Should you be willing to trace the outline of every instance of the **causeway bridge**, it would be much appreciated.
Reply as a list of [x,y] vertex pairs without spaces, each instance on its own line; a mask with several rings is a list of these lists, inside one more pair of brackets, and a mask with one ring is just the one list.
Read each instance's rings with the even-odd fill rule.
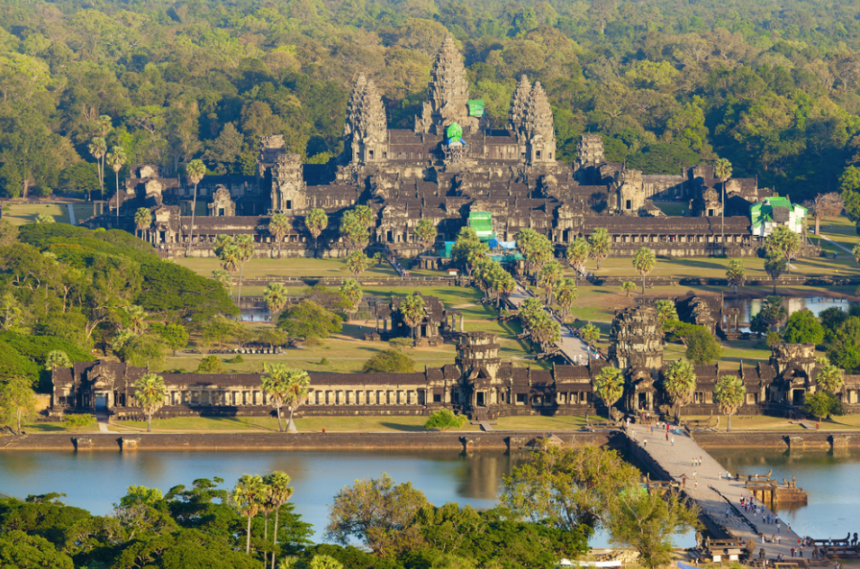
[[[776,516],[768,507],[762,506],[761,514],[757,516],[742,509],[739,504],[742,497],[750,498],[751,494],[743,481],[726,480],[726,470],[685,432],[669,435],[670,440],[666,440],[665,430],[655,429],[653,435],[648,426],[630,424],[626,430],[631,452],[656,475],[679,484],[684,492],[697,503],[701,511],[700,518],[713,535],[726,534],[733,539],[740,540],[745,544],[752,539],[757,544],[753,559],[759,559],[759,549],[764,549],[766,558],[775,559],[780,553],[786,561],[800,561],[791,557],[791,547],[797,547],[799,536],[783,522],[779,531],[780,543],[762,543],[761,532],[769,539],[777,533],[777,525],[766,524],[764,519],[766,515]],[[806,548],[802,554],[807,561],[811,560],[812,548]],[[700,456],[703,462],[695,468],[691,460]],[[691,478],[694,470],[697,474],[696,479]],[[670,442],[674,436],[674,445]]]

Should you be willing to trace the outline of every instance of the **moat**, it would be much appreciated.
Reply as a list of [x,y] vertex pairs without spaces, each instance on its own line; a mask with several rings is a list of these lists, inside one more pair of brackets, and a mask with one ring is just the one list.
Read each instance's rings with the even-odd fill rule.
[[[327,505],[338,490],[358,479],[387,472],[398,482],[410,481],[436,505],[451,501],[479,508],[494,507],[501,489],[501,480],[523,459],[523,455],[484,451],[464,455],[455,451],[404,451],[176,452],[17,452],[0,453],[0,492],[23,499],[26,495],[52,492],[65,492],[67,504],[88,509],[97,514],[106,514],[132,484],[156,487],[165,492],[177,484],[190,485],[194,479],[220,477],[231,486],[244,472],[265,474],[274,470],[285,470],[292,478],[296,490],[293,501],[305,520],[313,524],[317,539],[321,539],[327,515]],[[807,452],[800,454],[758,449],[708,449],[713,457],[729,470],[749,473],[773,471],[773,478],[797,476],[798,485],[809,492],[809,505],[790,509],[780,509],[779,514],[800,534],[817,538],[841,536],[860,529],[860,494],[848,490],[860,476],[860,449],[835,455],[828,452]],[[678,545],[689,546],[694,543],[691,535],[677,538]],[[605,535],[596,535],[591,546],[606,546]]]

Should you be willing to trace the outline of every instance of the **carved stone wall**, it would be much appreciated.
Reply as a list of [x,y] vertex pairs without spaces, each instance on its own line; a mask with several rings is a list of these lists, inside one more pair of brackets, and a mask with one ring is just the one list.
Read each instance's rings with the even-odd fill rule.
[[663,335],[656,308],[645,306],[634,308],[617,311],[611,326],[608,359],[618,368],[625,371],[635,368],[643,368],[648,369],[655,373],[661,369],[663,361]]
[[219,185],[213,194],[212,201],[208,204],[209,216],[224,216],[231,217],[236,216],[236,204],[232,199],[230,191],[224,185]]

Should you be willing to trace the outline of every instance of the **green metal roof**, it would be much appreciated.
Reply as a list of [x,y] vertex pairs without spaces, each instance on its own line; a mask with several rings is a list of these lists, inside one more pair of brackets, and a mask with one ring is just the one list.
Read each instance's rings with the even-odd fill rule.
[[446,138],[450,139],[452,138],[459,139],[463,135],[462,127],[458,123],[454,122],[446,128]]
[[468,100],[469,115],[476,117],[484,117],[484,102],[481,98],[477,100]]

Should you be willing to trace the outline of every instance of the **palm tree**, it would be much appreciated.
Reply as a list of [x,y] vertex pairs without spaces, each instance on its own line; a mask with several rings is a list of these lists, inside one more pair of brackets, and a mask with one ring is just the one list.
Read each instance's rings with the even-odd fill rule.
[[324,210],[319,208],[315,208],[310,210],[309,210],[305,218],[305,224],[314,239],[314,248],[316,251],[317,245],[317,240],[322,231],[325,230],[328,224],[328,217]]
[[268,227],[268,232],[275,236],[278,243],[278,257],[281,258],[281,250],[284,237],[290,232],[292,225],[290,218],[286,215],[282,213],[276,213],[272,215]]
[[645,247],[643,247],[638,250],[633,259],[633,267],[639,272],[642,277],[642,293],[645,294],[645,276],[652,271],[656,264],[656,256],[652,249]]
[[434,243],[437,235],[437,231],[436,226],[430,218],[423,218],[419,220],[415,230],[415,235],[424,247],[425,249]]
[[290,486],[291,480],[290,476],[281,471],[275,471],[263,479],[268,488],[268,497],[274,508],[275,516],[273,534],[273,544],[275,550],[272,555],[272,569],[275,568],[277,546],[278,524],[279,509],[290,500],[295,490]]
[[735,294],[737,294],[738,287],[743,285],[745,278],[745,269],[743,263],[740,259],[732,259],[729,263],[726,275],[729,285],[733,286]]
[[125,150],[119,146],[114,146],[112,152],[107,154],[107,160],[111,165],[116,177],[116,204],[117,224],[119,224],[119,218],[120,200],[119,193],[120,191],[118,174],[121,169],[128,159]]
[[186,166],[186,172],[189,179],[194,185],[190,231],[186,256],[190,256],[192,242],[193,240],[194,225],[196,209],[196,201],[198,184],[204,177],[206,170],[205,164],[200,160],[191,160]]
[[279,432],[283,432],[280,410],[284,403],[290,388],[289,377],[291,370],[283,364],[279,363],[269,364],[264,362],[263,367],[263,373],[261,377],[261,384],[263,392],[269,396],[272,405],[275,409],[279,425]]
[[404,297],[400,303],[399,310],[403,317],[405,323],[412,329],[413,335],[413,341],[416,337],[416,331],[417,327],[423,320],[426,313],[424,299],[417,293]]
[[621,285],[621,289],[625,292],[627,297],[629,298],[630,293],[635,290],[636,286],[635,282],[629,281],[624,281]]
[[843,372],[839,367],[828,363],[825,361],[819,361],[819,367],[816,374],[816,386],[831,394],[835,394],[842,389],[844,382]]
[[714,390],[714,399],[719,405],[722,412],[728,415],[727,427],[727,431],[731,432],[731,417],[744,402],[745,394],[745,387],[743,381],[735,376],[727,375],[729,376],[722,376],[716,384]]
[[860,263],[860,242],[859,242],[853,247],[852,251],[852,255],[853,254],[857,263]]
[[693,365],[688,360],[678,360],[670,364],[664,375],[663,387],[676,407],[676,420],[680,420],[681,410],[681,406],[689,403],[695,391],[697,383],[697,379]]
[[579,330],[580,336],[587,346],[588,350],[589,361],[590,361],[592,346],[600,339],[600,331],[598,327],[589,322],[588,324],[584,326]]
[[802,241],[799,235],[793,231],[788,226],[782,225],[777,227],[765,240],[765,248],[769,256],[775,257],[780,256],[785,259],[787,271],[790,275],[791,260],[796,257],[802,246]]
[[600,270],[602,260],[608,257],[611,249],[611,237],[606,228],[596,228],[589,237],[590,253],[591,258],[595,260],[597,264],[597,270]]
[[369,268],[371,260],[360,250],[355,250],[349,254],[346,260],[347,266],[348,268],[356,277]]
[[725,189],[726,181],[732,176],[732,166],[730,160],[723,158],[718,158],[715,164],[715,177],[720,180],[722,191],[721,226],[721,241],[724,255],[726,250],[725,245],[724,225],[726,204]]
[[585,238],[579,237],[570,243],[566,251],[566,257],[569,264],[576,272],[577,279],[585,270],[585,264],[591,252],[591,247]]
[[553,260],[546,263],[541,269],[538,275],[538,284],[544,288],[546,295],[546,301],[547,305],[552,304],[553,296],[553,292],[558,282],[563,276],[564,272],[563,267],[558,261]]
[[147,419],[147,432],[151,432],[151,423],[152,417],[165,403],[167,392],[163,377],[153,373],[147,373],[137,380],[134,384],[135,391],[133,395],[138,405],[142,407]]
[[147,208],[141,207],[136,210],[134,217],[134,221],[136,226],[136,230],[140,233],[140,238],[142,238],[143,230],[148,228],[151,224],[152,220],[152,216],[150,210]]
[[270,283],[265,290],[263,294],[263,298],[270,313],[274,315],[281,311],[288,301],[288,290],[282,283]]
[[285,401],[290,413],[287,431],[291,432],[297,432],[293,419],[293,414],[307,397],[309,392],[310,378],[307,372],[297,369],[288,369],[287,379],[288,387],[285,396]]
[[255,250],[254,240],[252,236],[244,234],[242,235],[237,235],[234,239],[236,246],[237,257],[240,263],[240,270],[238,286],[238,300],[241,301],[241,296],[243,273],[245,262],[254,256]]
[[594,381],[594,389],[595,393],[604,403],[608,409],[610,418],[613,405],[622,397],[624,388],[624,378],[621,370],[611,366],[605,366],[599,372]]
[[249,475],[245,474],[239,479],[230,497],[232,506],[242,515],[248,518],[246,533],[246,554],[250,555],[250,546],[251,520],[259,511],[267,497],[267,489],[262,478],[258,475]]
[[88,147],[89,152],[97,161],[97,168],[99,176],[99,181],[101,198],[104,199],[104,174],[102,166],[102,159],[105,155],[107,151],[107,143],[103,137],[94,137]]

